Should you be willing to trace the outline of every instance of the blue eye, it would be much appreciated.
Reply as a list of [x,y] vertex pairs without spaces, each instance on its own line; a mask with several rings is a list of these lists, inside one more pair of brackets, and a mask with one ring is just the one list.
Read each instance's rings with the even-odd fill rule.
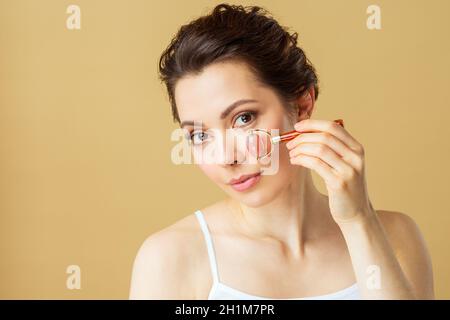
[[242,125],[245,125],[249,123],[253,120],[254,120],[255,116],[256,116],[256,112],[250,111],[252,112],[246,112],[240,115],[236,118],[236,122],[237,124],[238,120],[242,120]]
[[[234,123],[238,126],[243,126],[247,125],[255,120],[257,113],[256,111],[247,111],[240,114],[240,115],[236,117]],[[199,145],[212,138],[210,136],[207,132],[201,131],[197,131],[191,133],[187,135],[187,137],[191,143],[195,145]]]
[[200,144],[205,141],[208,137],[208,134],[205,132],[195,132],[190,135],[190,140],[195,144]]

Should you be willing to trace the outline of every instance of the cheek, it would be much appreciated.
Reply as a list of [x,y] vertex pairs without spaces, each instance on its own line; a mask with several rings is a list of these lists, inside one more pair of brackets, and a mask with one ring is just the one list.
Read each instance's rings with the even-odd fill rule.
[[279,154],[278,166],[278,170],[276,174],[272,175],[267,175],[266,178],[268,183],[266,185],[268,189],[269,193],[278,194],[285,188],[289,185],[293,183],[298,176],[298,174],[302,167],[295,165],[291,164],[290,160],[289,151],[286,147],[284,141],[279,145],[279,149],[278,156]]
[[291,164],[290,160],[289,151],[286,147],[283,141],[279,146],[279,154],[278,169],[278,173],[273,177],[278,182],[275,182],[277,186],[289,184],[290,182],[295,176],[296,171],[299,167],[299,166]]
[[296,173],[297,173],[300,168],[300,166],[292,164],[290,163],[289,149],[285,146],[285,142],[284,141],[280,147],[280,159],[279,164],[280,170],[280,174],[285,181],[292,181],[293,178],[297,177]]

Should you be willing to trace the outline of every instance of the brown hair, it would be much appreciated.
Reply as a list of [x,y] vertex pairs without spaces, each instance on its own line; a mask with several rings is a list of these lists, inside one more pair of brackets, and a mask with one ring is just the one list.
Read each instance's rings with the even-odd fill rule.
[[306,57],[304,51],[297,46],[297,33],[290,33],[268,14],[266,10],[257,6],[249,6],[218,4],[210,14],[201,17],[181,27],[161,56],[159,62],[159,77],[166,85],[172,109],[172,113],[174,121],[180,122],[174,95],[175,86],[178,80],[189,74],[199,74],[204,68],[213,63],[233,60],[245,62],[251,69],[259,82],[273,89],[282,100],[284,104],[296,100],[308,90],[310,86],[314,85],[316,100],[319,92],[318,79],[314,67]]

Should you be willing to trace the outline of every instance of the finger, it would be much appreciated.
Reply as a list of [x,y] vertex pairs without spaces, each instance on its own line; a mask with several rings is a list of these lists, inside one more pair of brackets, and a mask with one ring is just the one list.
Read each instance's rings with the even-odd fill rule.
[[302,143],[319,143],[323,144],[327,146],[337,153],[342,159],[348,163],[354,168],[358,170],[362,169],[362,161],[360,156],[356,152],[351,149],[339,139],[332,135],[326,132],[320,132],[318,133],[304,133],[299,135],[287,143],[286,145],[289,149],[293,149],[297,146]]
[[354,173],[354,168],[344,161],[339,155],[326,145],[317,143],[301,143],[296,147],[292,149],[289,153],[290,157],[294,157],[300,155],[307,155],[316,157],[320,159],[326,163],[331,167],[337,171],[342,177],[351,177]]
[[326,120],[305,119],[299,122],[294,125],[294,129],[300,132],[305,131],[320,131],[327,132],[335,136],[348,146],[349,148],[353,150],[359,154],[363,152],[361,144],[348,133],[345,128],[335,122]]
[[332,186],[336,186],[338,181],[337,176],[333,168],[320,159],[312,156],[304,155],[298,155],[298,156],[291,158],[290,161],[293,164],[300,165],[307,168],[313,170],[323,178],[326,183]]

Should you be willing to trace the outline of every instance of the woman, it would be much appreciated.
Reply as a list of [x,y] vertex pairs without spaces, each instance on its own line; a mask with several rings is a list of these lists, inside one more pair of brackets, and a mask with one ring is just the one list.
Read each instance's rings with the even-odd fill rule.
[[[373,209],[366,186],[363,147],[345,128],[331,121],[311,119],[319,89],[315,69],[297,45],[297,33],[290,34],[261,8],[220,4],[212,12],[182,27],[160,59],[160,75],[167,87],[174,118],[188,134],[194,159],[201,170],[229,196],[223,200],[197,211],[149,237],[140,248],[134,263],[130,294],[131,299],[431,299],[434,295],[431,261],[421,234],[413,220],[403,213]],[[246,130],[260,128],[304,132],[292,140],[279,146],[276,174],[263,174],[263,164],[247,161],[250,154],[237,147],[229,148],[217,132],[222,133],[231,128]],[[198,159],[210,145],[223,152],[216,152],[222,161],[207,163]],[[311,169],[325,181],[329,196],[321,194],[312,183]],[[201,127],[193,125],[195,120],[201,122]]]

